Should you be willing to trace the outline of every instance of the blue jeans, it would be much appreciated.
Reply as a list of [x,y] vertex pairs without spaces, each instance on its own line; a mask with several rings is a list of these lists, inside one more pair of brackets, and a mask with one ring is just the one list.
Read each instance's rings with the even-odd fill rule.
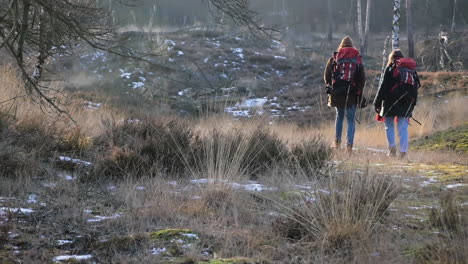
[[[399,144],[400,148],[399,151],[402,152],[406,153],[408,150],[408,138],[409,140],[408,132],[409,118],[402,117],[398,117],[397,130],[398,130]],[[391,117],[387,117],[386,119],[385,117],[385,129],[389,148],[390,147],[396,147],[395,134],[395,127],[394,129],[395,118]]]
[[[336,107],[335,133],[335,138],[336,142],[341,143],[342,132],[343,128],[344,117],[346,116],[347,119],[347,142],[346,142],[348,146],[352,146],[353,145],[355,129],[355,121],[356,107],[354,104],[353,106],[346,108],[340,108]],[[346,111],[346,115],[345,114]]]

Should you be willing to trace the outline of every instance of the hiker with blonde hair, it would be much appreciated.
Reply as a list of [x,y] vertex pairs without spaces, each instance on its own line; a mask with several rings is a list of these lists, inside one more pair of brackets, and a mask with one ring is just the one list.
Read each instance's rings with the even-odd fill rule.
[[334,148],[340,148],[344,119],[346,116],[347,122],[346,146],[348,153],[352,152],[355,129],[355,118],[357,106],[361,104],[362,94],[365,83],[365,74],[361,56],[358,50],[353,47],[353,43],[351,38],[347,36],[342,39],[337,51],[330,57],[325,68],[324,77],[325,83],[327,87],[328,99],[328,107],[335,107],[336,112]]
[[400,157],[402,158],[406,156],[408,149],[409,142],[408,129],[409,121],[412,116],[413,109],[416,105],[418,93],[418,89],[420,86],[419,78],[416,71],[417,64],[413,58],[404,58],[403,53],[399,50],[393,50],[389,56],[387,67],[384,74],[384,78],[375,98],[374,105],[376,113],[376,120],[385,123],[385,128],[389,151],[389,156],[396,156],[397,146],[395,139],[394,124],[397,123],[397,128],[398,132]]

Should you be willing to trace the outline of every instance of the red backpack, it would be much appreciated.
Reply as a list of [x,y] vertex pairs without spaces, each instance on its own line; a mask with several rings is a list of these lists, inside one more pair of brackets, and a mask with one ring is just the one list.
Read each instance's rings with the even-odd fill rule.
[[353,88],[356,86],[355,79],[355,74],[357,69],[362,63],[362,59],[360,54],[358,50],[352,47],[343,47],[345,48],[340,48],[338,52],[335,52],[334,57],[333,55],[334,63],[333,61],[332,84],[334,85],[341,82],[349,82]]
[[420,86],[419,78],[416,71],[417,65],[416,61],[411,58],[400,58],[395,60],[393,68],[393,77],[400,80],[390,89],[391,93],[401,97],[409,97],[404,95],[408,94],[410,97],[413,93],[412,89],[413,90],[419,88]]

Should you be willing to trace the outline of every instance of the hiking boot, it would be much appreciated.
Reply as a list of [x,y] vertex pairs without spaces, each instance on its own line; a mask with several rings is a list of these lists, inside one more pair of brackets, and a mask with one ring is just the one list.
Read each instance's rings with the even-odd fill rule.
[[332,146],[333,149],[340,149],[340,146],[341,142],[339,141],[335,141]]
[[401,159],[405,159],[407,157],[407,153],[405,152],[400,152],[399,158]]
[[389,153],[386,155],[390,157],[395,157],[396,155],[396,147],[389,147]]
[[346,149],[348,154],[351,154],[353,149],[353,145],[347,145]]

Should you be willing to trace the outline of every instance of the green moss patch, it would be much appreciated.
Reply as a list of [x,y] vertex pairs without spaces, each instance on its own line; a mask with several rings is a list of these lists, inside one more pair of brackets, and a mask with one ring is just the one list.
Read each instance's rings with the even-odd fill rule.
[[258,264],[263,263],[251,259],[245,258],[232,258],[228,259],[217,259],[211,260],[207,262],[199,262],[196,264]]
[[468,154],[468,123],[465,123],[464,125],[435,133],[433,135],[424,137],[413,142],[413,149],[419,150],[442,151],[455,151],[461,153]]
[[165,229],[157,231],[151,233],[150,236],[151,240],[169,242],[167,241],[177,240],[181,240],[185,242],[190,242],[198,239],[198,235],[194,234],[192,230],[188,229]]

